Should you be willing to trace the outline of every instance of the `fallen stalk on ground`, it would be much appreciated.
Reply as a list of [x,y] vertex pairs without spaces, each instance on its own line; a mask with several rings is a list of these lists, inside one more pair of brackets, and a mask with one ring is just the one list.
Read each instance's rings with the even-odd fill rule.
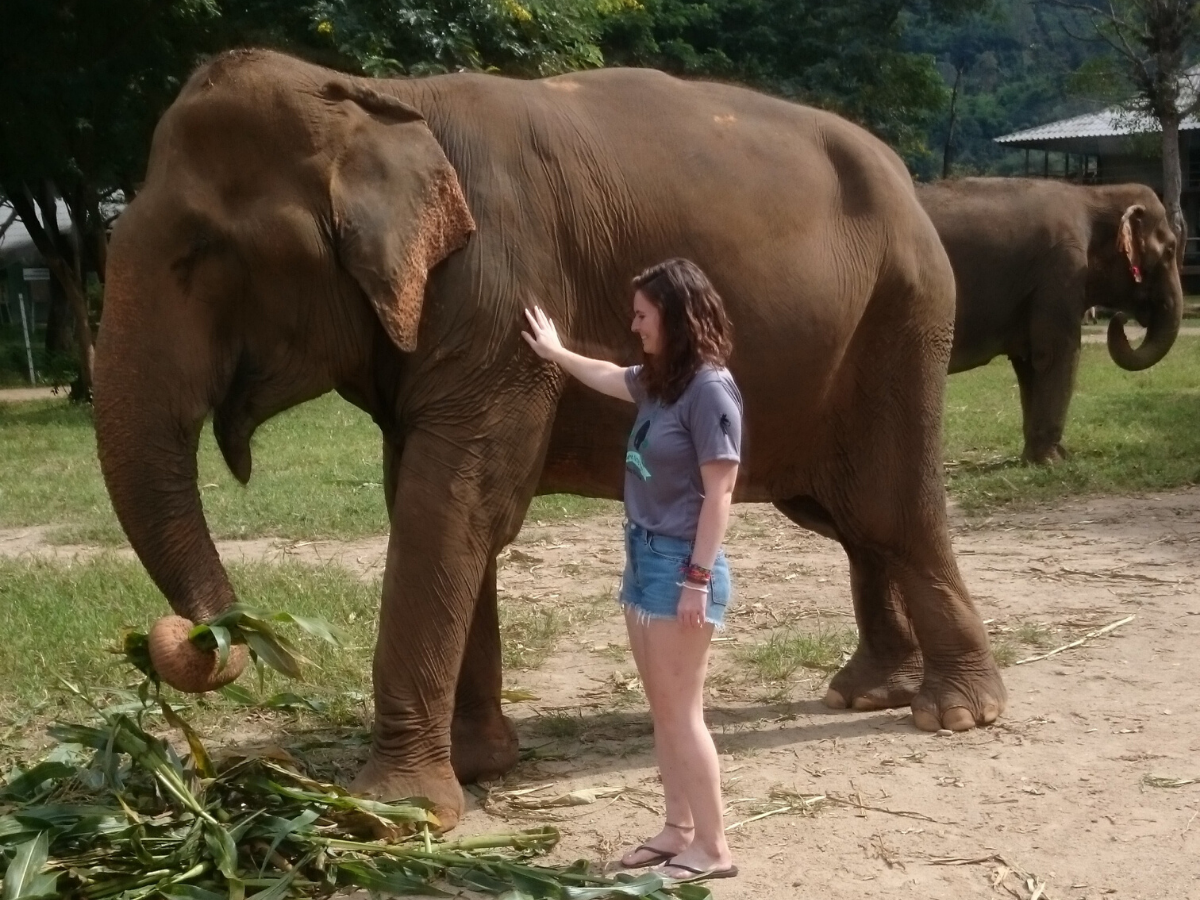
[[1016,661],[1016,665],[1020,665],[1049,658],[1067,650],[1075,648],[1082,645],[1088,641],[1109,633],[1135,619],[1133,614],[1122,619],[1088,633],[1081,638],[1056,648],[1044,654],[1040,654]]

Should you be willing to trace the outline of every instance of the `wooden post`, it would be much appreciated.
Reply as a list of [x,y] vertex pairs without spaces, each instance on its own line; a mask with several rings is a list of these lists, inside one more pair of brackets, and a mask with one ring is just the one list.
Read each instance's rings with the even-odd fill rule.
[[[19,307],[28,365],[30,384],[36,386],[36,374],[33,361],[31,345],[30,326],[26,313],[22,292],[16,292],[17,302]],[[32,296],[31,295],[30,314],[29,318],[32,318],[33,312]]]

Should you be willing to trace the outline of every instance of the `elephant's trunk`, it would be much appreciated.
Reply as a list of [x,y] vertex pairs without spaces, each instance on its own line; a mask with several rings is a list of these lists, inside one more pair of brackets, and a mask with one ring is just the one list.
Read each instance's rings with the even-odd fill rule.
[[1173,271],[1160,276],[1169,278],[1175,282],[1166,293],[1167,301],[1154,307],[1149,321],[1145,323],[1147,331],[1140,345],[1135,348],[1131,346],[1124,329],[1127,318],[1123,313],[1117,312],[1110,321],[1107,334],[1107,346],[1113,361],[1122,368],[1129,371],[1143,370],[1156,364],[1168,353],[1178,336],[1181,325],[1183,308],[1182,289],[1178,282],[1178,274]]
[[[193,623],[209,621],[235,602],[235,594],[208,530],[199,497],[196,456],[199,436],[207,412],[202,401],[181,400],[187,394],[175,380],[172,361],[165,360],[162,342],[154,342],[155,325],[134,314],[131,298],[121,294],[120,278],[110,271],[106,314],[99,333],[95,359],[94,411],[99,463],[113,507],[134,551],[178,615]],[[175,649],[193,657],[181,666],[162,656],[163,643],[152,631],[151,654],[162,678],[179,689],[200,692],[234,680],[246,664],[244,648],[219,672],[215,665],[215,654],[203,654],[186,641],[187,628],[181,632],[175,619]]]

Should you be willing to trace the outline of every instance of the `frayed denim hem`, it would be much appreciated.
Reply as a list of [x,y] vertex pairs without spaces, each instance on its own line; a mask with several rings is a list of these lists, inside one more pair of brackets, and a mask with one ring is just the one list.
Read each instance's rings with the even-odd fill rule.
[[[651,613],[635,603],[630,602],[623,599],[618,600],[624,610],[633,610],[636,614],[636,620],[639,625],[645,625],[652,621],[671,621],[676,620],[677,616],[672,614]],[[723,632],[726,626],[723,621],[711,618],[706,614],[704,623],[714,625],[714,632]]]

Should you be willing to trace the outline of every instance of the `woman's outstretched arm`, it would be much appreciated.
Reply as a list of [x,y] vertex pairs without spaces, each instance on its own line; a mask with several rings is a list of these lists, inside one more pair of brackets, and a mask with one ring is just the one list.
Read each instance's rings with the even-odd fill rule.
[[521,332],[524,338],[538,356],[558,364],[571,375],[589,387],[604,394],[630,402],[634,402],[625,380],[626,369],[613,363],[580,355],[564,348],[560,341],[553,323],[539,307],[535,306],[532,311],[526,308],[525,314],[530,326],[530,332]]

